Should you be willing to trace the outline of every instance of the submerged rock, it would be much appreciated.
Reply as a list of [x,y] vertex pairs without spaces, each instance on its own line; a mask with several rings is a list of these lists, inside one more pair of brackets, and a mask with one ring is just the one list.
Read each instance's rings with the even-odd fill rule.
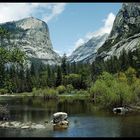
[[68,127],[69,124],[68,121],[62,121],[56,124],[53,124],[54,128],[54,130],[63,129],[69,128]]

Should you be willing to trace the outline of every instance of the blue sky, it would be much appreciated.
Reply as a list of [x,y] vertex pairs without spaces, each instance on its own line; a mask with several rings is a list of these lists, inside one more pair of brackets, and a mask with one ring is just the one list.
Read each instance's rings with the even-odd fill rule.
[[65,6],[65,10],[56,18],[55,19],[48,22],[49,30],[50,30],[50,34],[54,49],[58,51],[62,54],[65,52],[65,53],[69,53],[75,48],[75,44],[77,40],[84,37],[88,32],[94,32],[104,26],[104,24],[103,20],[106,19],[109,14],[112,13],[115,15],[116,15],[119,10],[121,6],[121,3],[84,3],[78,4],[80,3],[74,4],[70,3],[72,4],[68,4]]
[[54,50],[55,50],[61,54],[65,53],[69,55],[74,49],[91,38],[92,36],[96,35],[100,35],[106,32],[110,32],[111,29],[116,15],[121,7],[122,3],[57,3],[53,4],[49,3],[33,3],[35,4],[27,3],[15,3],[13,4],[7,3],[2,4],[1,2],[0,7],[0,13],[4,13],[0,15],[0,22],[4,22],[14,20],[16,20],[27,17],[32,16],[36,17],[47,22],[49,28],[51,40],[53,45]]

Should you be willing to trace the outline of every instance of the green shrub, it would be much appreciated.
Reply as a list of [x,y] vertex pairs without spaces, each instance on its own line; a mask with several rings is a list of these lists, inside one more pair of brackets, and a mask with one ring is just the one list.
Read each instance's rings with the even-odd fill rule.
[[69,83],[66,87],[67,92],[70,93],[74,90],[74,87],[70,84]]
[[42,94],[43,94],[45,99],[50,99],[59,97],[58,96],[58,91],[54,89],[50,88],[42,90]]
[[38,96],[44,97],[44,99],[46,99],[57,98],[58,94],[58,91],[54,89],[49,88],[43,89],[38,89],[34,88],[32,93],[33,95],[33,97]]
[[103,72],[103,73],[95,83],[92,87],[91,85],[90,92],[91,95],[94,99],[95,103],[98,103],[104,107],[112,108],[114,106],[120,106],[128,104],[134,101],[135,99],[133,92],[131,88],[127,83],[128,82],[121,82],[114,78],[113,75],[110,74],[106,72]]
[[56,90],[57,90],[59,94],[65,93],[66,91],[66,90],[65,86],[61,85],[59,86],[58,86]]
[[84,90],[78,90],[77,93],[78,94],[84,95],[88,95],[88,91]]
[[132,91],[133,89],[133,94],[138,102],[140,99],[140,79],[136,79],[138,80],[134,80],[136,81],[132,83],[134,84],[131,85]]
[[76,89],[80,89],[81,87],[81,75],[77,74],[70,74],[68,75],[67,75],[63,77],[63,82],[64,80],[65,85],[72,84],[72,86]]
[[0,94],[2,95],[8,93],[8,90],[6,89],[0,89]]
[[32,90],[32,95],[33,97],[38,96],[40,95],[40,91],[42,90],[34,88]]
[[129,67],[125,72],[126,75],[128,80],[128,84],[131,85],[134,81],[135,83],[136,77],[136,70],[131,67]]

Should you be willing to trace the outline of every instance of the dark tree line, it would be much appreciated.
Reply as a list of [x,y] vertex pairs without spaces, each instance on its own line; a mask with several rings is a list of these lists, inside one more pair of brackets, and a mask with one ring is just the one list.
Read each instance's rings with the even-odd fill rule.
[[98,75],[99,75],[104,71],[106,71],[113,74],[120,72],[124,72],[125,71],[130,67],[134,68],[136,70],[138,78],[140,75],[140,50],[138,47],[136,50],[132,51],[125,51],[124,48],[119,57],[115,56],[111,56],[111,58],[105,61],[102,59],[96,59],[95,62],[92,63],[92,80],[96,80]]

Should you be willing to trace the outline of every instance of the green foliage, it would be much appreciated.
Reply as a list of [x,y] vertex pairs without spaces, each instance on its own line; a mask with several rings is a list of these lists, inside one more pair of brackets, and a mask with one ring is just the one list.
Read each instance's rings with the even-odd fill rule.
[[135,82],[133,82],[131,86],[133,91],[133,95],[134,95],[138,103],[140,99],[140,79],[136,79]]
[[136,70],[134,68],[130,67],[129,67],[125,73],[127,77],[129,85],[130,83],[131,85],[134,81],[135,83],[136,77]]
[[47,89],[45,91],[45,88],[42,92],[43,96],[44,94],[45,99],[57,98],[58,94],[58,93],[55,89],[49,88]]
[[0,64],[4,64],[8,62],[9,60],[9,56],[8,51],[4,48],[0,47]]
[[62,72],[65,76],[67,73],[67,66],[66,62],[67,58],[65,53],[62,58],[62,63],[61,66]]
[[131,88],[127,83],[123,81],[123,82],[118,81],[114,76],[106,72],[103,72],[102,74],[92,87],[91,86],[90,93],[91,95],[94,99],[95,103],[99,103],[100,104],[104,107],[112,108],[112,106],[120,106],[128,104],[132,102],[135,98],[133,92]]
[[74,88],[71,84],[67,84],[69,85],[66,85],[66,90],[69,94],[70,93],[74,90]]
[[58,86],[56,90],[57,90],[59,94],[65,93],[66,91],[66,90],[65,86],[61,85],[59,86]]
[[[20,50],[19,52],[19,49],[14,49],[10,50],[10,51],[5,48],[1,47],[0,48],[0,88],[5,88],[5,85],[9,92],[12,92],[14,89],[12,83],[11,85],[12,81],[14,83],[18,83],[14,81],[16,80],[17,82],[17,79],[13,79],[17,77],[10,76],[7,75],[13,75],[13,72],[12,73],[8,73],[8,71],[11,71],[11,70],[7,70],[6,67],[7,64],[11,64],[12,65],[11,67],[12,71],[13,71],[13,67],[12,66],[14,65],[15,67],[14,68],[15,72],[16,70],[18,74],[19,70],[21,70],[21,66],[23,65],[25,58],[24,52],[23,54]],[[11,77],[11,79],[9,78]]]
[[24,52],[20,51],[20,49],[16,48],[15,48],[11,51],[10,60],[12,62],[17,63],[21,65],[24,63],[25,59],[26,59],[25,54]]
[[15,87],[15,83],[13,83],[11,79],[7,80],[6,80],[4,84],[4,88],[6,89],[8,93],[12,93],[13,92]]
[[85,95],[89,95],[89,94],[87,90],[83,90],[81,89],[77,91],[76,90],[76,94]]
[[125,74],[126,73],[120,72],[118,74],[118,81],[122,82],[127,83],[127,78]]
[[6,89],[0,89],[0,95],[2,95],[8,93],[8,90]]
[[33,97],[39,96],[43,96],[45,100],[46,99],[53,99],[57,98],[58,94],[58,93],[55,89],[49,88],[43,89],[39,89],[33,88],[33,92],[32,93]]
[[72,84],[73,87],[77,89],[80,89],[81,79],[81,75],[77,74],[70,74],[65,76],[64,77],[64,83],[65,85]]
[[58,66],[57,71],[56,83],[56,87],[57,86],[61,85],[62,81],[62,74],[60,66]]

